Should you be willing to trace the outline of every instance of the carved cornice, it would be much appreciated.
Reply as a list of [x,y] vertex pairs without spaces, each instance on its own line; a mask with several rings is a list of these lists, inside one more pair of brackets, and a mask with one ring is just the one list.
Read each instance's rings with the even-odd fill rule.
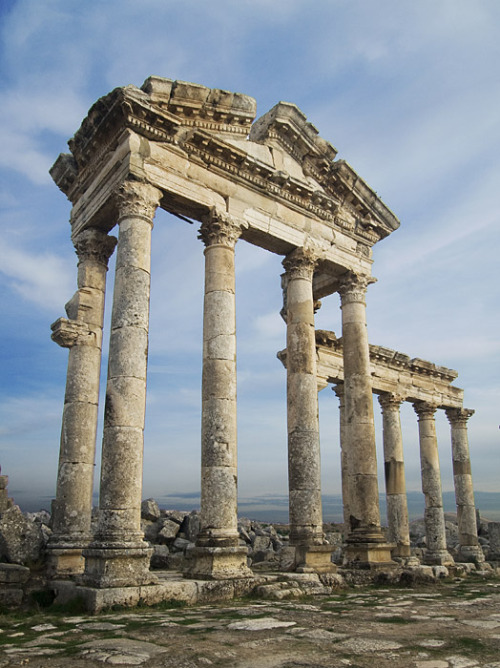
[[127,129],[152,141],[170,145],[172,150],[182,150],[193,163],[197,161],[251,188],[280,199],[289,207],[326,222],[334,229],[339,229],[357,241],[363,254],[377,241],[386,236],[399,226],[399,221],[346,162],[335,160],[336,150],[323,139],[296,106],[281,102],[276,108],[280,111],[273,116],[273,109],[252,126],[249,141],[279,146],[299,163],[305,178],[298,179],[271,164],[257,159],[242,141],[237,146],[229,140],[233,137],[246,138],[255,114],[255,101],[247,96],[179,81],[150,77],[140,90],[132,85],[116,89],[96,102],[73,139],[69,143],[72,155],[61,155],[50,172],[58,185],[74,204],[86,189],[123,139],[123,132]]
[[202,240],[206,247],[214,245],[222,245],[233,249],[238,239],[241,235],[245,225],[235,221],[228,213],[217,210],[216,207],[212,207],[207,216],[203,219],[198,238]]
[[283,259],[282,264],[285,269],[288,281],[298,278],[302,278],[311,281],[313,276],[314,270],[318,259],[317,252],[313,249],[305,247],[298,247],[291,252]]
[[60,318],[51,325],[52,334],[51,335],[52,340],[62,347],[67,348],[71,348],[76,345],[91,345],[95,340],[95,335],[86,323],[80,321],[64,318]]
[[117,239],[95,228],[88,228],[78,234],[74,241],[75,250],[80,263],[88,261],[92,261],[103,265],[107,268],[109,259],[112,254],[117,243]]
[[401,405],[406,399],[406,397],[402,395],[394,393],[386,393],[378,395],[378,400],[381,407],[383,414],[386,410],[393,411],[398,410]]
[[421,401],[412,403],[419,420],[425,420],[434,419],[434,415],[438,407],[436,404],[429,403]]
[[365,296],[368,285],[375,283],[377,279],[373,277],[365,275],[357,274],[353,272],[347,272],[341,276],[338,289],[341,299],[342,306],[349,303],[365,303]]
[[152,224],[153,219],[161,198],[162,192],[153,186],[149,184],[132,181],[126,181],[120,187],[116,196],[119,220],[129,217],[137,217],[145,219]]
[[476,411],[472,409],[460,408],[449,408],[445,411],[451,426],[455,426],[466,427],[468,420]]

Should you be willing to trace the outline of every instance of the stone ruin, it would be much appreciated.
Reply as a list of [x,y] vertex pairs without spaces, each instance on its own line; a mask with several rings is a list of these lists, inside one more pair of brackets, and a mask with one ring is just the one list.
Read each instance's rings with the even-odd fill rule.
[[[451,384],[457,372],[367,342],[365,297],[372,278],[372,246],[399,228],[399,221],[374,192],[293,104],[280,102],[255,122],[256,102],[250,96],[152,76],[141,85],[118,88],[96,102],[69,144],[71,154],[61,154],[51,169],[52,178],[72,203],[71,222],[72,238],[78,258],[77,292],[66,305],[66,315],[52,324],[52,339],[69,351],[57,485],[48,550],[48,572],[60,591],[78,590],[95,610],[100,604],[143,599],[161,585],[150,567],[151,549],[141,528],[142,464],[149,317],[150,251],[154,214],[159,207],[189,222],[199,221],[200,253],[204,246],[205,282],[203,341],[200,529],[184,570],[186,580],[231,583],[235,592],[249,587],[255,576],[247,562],[247,546],[241,544],[237,514],[235,243],[247,242],[283,256],[283,316],[287,328],[287,349],[278,354],[286,368],[290,543],[294,555],[288,568],[296,574],[314,574],[326,579],[337,570],[331,558],[334,547],[324,541],[320,483],[318,391],[331,383],[340,400],[342,489],[347,531],[344,553],[344,567],[386,572],[415,562],[411,554],[399,407],[404,400],[412,403],[418,416],[427,541],[424,563],[449,567],[455,562],[447,550],[434,413],[444,409],[450,422],[457,510],[460,561],[484,561],[478,540],[466,424],[473,411],[463,407],[463,391]],[[116,265],[109,350],[97,528],[91,524],[107,263],[116,246]],[[387,536],[381,528],[372,393],[378,394],[383,414],[383,433],[389,527]],[[339,340],[333,332],[315,331],[314,316],[319,300],[339,292],[343,327]],[[118,240],[109,233],[117,226]]]

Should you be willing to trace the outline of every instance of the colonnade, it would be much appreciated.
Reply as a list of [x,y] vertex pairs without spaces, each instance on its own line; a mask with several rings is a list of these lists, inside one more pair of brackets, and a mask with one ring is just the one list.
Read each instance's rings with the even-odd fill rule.
[[[70,350],[52,536],[49,543],[49,566],[54,577],[82,576],[83,582],[96,588],[145,585],[156,581],[149,569],[151,551],[140,527],[149,316],[151,231],[163,192],[148,184],[127,180],[114,195],[118,240],[97,228],[85,229],[73,238],[78,258],[78,291],[66,307],[67,316],[53,324],[53,340]],[[237,520],[236,338],[235,313],[235,246],[246,224],[214,208],[201,220],[200,237],[205,247],[205,281],[203,340],[201,462],[201,531],[188,561],[186,576],[205,579],[250,578],[245,548],[239,546]],[[313,249],[298,247],[284,257],[286,294],[285,315],[287,327],[287,404],[290,542],[296,549],[295,570],[326,572],[334,570],[330,546],[324,544],[320,481],[320,460],[313,277],[318,258]],[[372,278],[349,271],[342,275],[337,286],[341,299],[344,366],[344,384],[335,388],[341,400],[342,477],[345,518],[348,523],[347,560],[354,565],[391,564],[391,544],[386,541],[380,521],[371,377],[364,296]],[[391,539],[397,544],[396,556],[409,556],[408,520],[404,484],[403,457],[398,410],[402,397],[380,397],[384,415],[384,444]],[[444,541],[444,522],[433,414],[435,407],[415,404],[419,421],[428,544],[427,558],[434,563],[449,563]],[[461,546],[471,559],[478,555],[466,428],[471,411],[450,410]],[[92,490],[96,440],[106,271],[108,260],[117,242],[116,262],[102,446],[98,528],[91,536]]]
[[[400,406],[406,400],[402,395],[387,392],[378,395],[383,417],[383,446],[388,528],[388,540],[392,545],[392,556],[405,563],[411,563],[409,523],[404,465],[403,441],[400,416]],[[424,558],[426,564],[451,565],[455,562],[447,549],[438,447],[435,422],[436,404],[414,400],[413,405],[418,419],[422,488],[425,499],[424,519],[426,538],[426,547]],[[475,411],[461,408],[445,408],[451,429],[452,455],[459,538],[458,555],[461,561],[485,561],[478,539],[467,430],[467,420]],[[340,401],[341,463],[342,485],[345,523],[352,522],[351,508],[355,503],[354,499],[359,492],[350,484],[352,467],[356,471],[358,467],[345,453],[350,451],[351,442],[347,440],[344,394],[344,383],[339,383],[333,388]]]

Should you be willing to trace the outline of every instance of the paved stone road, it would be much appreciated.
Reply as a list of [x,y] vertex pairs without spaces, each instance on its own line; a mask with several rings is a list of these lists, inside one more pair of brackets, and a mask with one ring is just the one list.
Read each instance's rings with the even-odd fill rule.
[[498,580],[472,579],[417,589],[389,588],[352,588],[330,596],[277,602],[250,600],[188,608],[153,609],[143,608],[91,616],[45,613],[30,615],[8,614],[0,616],[0,668],[27,666],[31,668],[103,668],[107,665],[179,668],[197,668],[208,666],[239,668],[333,668],[347,666],[354,668],[376,667],[445,668],[500,668],[500,584]]

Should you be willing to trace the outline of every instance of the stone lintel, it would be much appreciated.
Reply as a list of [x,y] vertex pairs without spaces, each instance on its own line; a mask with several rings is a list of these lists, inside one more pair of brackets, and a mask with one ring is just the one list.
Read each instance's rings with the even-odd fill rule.
[[188,563],[183,575],[187,578],[205,580],[225,580],[247,578],[254,578],[253,573],[247,564],[247,556],[248,552],[246,547],[200,547],[196,546],[187,552]]

